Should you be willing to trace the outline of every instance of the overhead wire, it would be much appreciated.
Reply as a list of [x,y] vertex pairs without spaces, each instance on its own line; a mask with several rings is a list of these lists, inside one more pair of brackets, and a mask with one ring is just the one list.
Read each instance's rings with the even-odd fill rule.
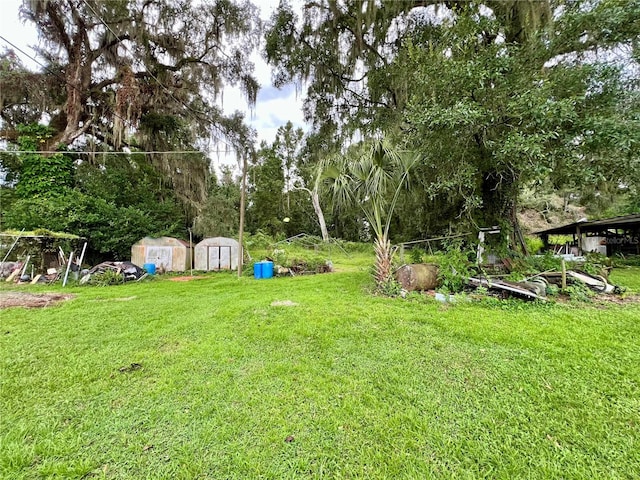
[[[68,81],[59,73],[54,71],[18,46],[0,34],[0,39],[21,54],[41,67],[47,72],[53,75],[78,92],[83,93],[80,89]],[[222,154],[226,155],[230,152],[227,150],[211,150],[209,149],[205,152],[198,150],[170,151],[134,151],[129,152],[121,151],[111,151],[107,153],[111,155],[152,154],[168,154],[172,153],[181,154],[209,153],[218,155]],[[72,152],[56,151],[40,151],[38,152],[43,154],[70,153],[81,155],[94,153],[96,152],[82,152],[76,151]],[[33,153],[33,151],[9,150],[4,150],[0,153],[7,153],[24,154]],[[121,120],[131,128],[134,128],[131,122],[119,115],[114,110],[113,115]],[[217,139],[232,149],[233,146],[223,140]]]

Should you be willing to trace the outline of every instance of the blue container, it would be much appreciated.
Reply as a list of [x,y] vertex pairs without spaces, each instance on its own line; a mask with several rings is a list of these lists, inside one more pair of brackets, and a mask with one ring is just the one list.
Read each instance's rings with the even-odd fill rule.
[[154,275],[156,272],[156,265],[153,263],[145,263],[143,266],[144,270],[150,275]]
[[262,263],[262,278],[268,279],[273,277],[273,267],[274,265],[272,261],[265,261],[260,263]]
[[262,264],[265,262],[255,262],[254,265],[254,276],[256,279],[260,279],[263,278],[262,269]]

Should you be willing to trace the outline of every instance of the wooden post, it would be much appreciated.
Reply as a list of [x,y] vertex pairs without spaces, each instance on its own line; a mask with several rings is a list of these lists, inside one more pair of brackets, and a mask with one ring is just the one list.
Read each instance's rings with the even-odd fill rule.
[[562,274],[561,278],[562,286],[562,290],[566,290],[567,286],[567,285],[566,264],[564,259],[563,258],[561,262],[562,268]]
[[238,278],[241,278],[244,258],[243,235],[244,231],[245,209],[246,186],[247,180],[247,169],[248,171],[246,153],[242,153],[242,180],[240,204],[240,213],[239,236],[239,248],[238,271]]
[[192,240],[192,232],[191,228],[189,228],[190,248],[191,255],[190,264],[191,270],[190,268],[191,276],[192,278],[193,276],[193,272],[194,256],[194,252]]

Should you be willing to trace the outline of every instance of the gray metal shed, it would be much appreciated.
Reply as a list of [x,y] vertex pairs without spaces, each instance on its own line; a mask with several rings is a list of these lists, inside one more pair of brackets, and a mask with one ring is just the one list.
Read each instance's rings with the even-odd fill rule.
[[205,238],[195,246],[195,255],[194,268],[197,270],[207,271],[216,270],[233,270],[238,269],[239,244],[235,239],[222,237]]

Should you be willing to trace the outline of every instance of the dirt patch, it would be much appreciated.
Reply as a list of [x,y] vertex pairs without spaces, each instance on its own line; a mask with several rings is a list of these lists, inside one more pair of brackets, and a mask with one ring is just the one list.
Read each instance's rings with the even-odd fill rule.
[[282,301],[273,301],[271,304],[272,307],[293,307],[298,306],[298,304],[289,300],[286,300]]
[[185,282],[195,280],[204,279],[208,277],[200,276],[180,276],[178,277],[170,277],[169,280],[177,282]]
[[41,308],[49,306],[59,302],[68,300],[74,298],[74,295],[56,294],[47,293],[37,294],[13,291],[7,291],[3,292],[0,292],[0,309],[12,307]]

